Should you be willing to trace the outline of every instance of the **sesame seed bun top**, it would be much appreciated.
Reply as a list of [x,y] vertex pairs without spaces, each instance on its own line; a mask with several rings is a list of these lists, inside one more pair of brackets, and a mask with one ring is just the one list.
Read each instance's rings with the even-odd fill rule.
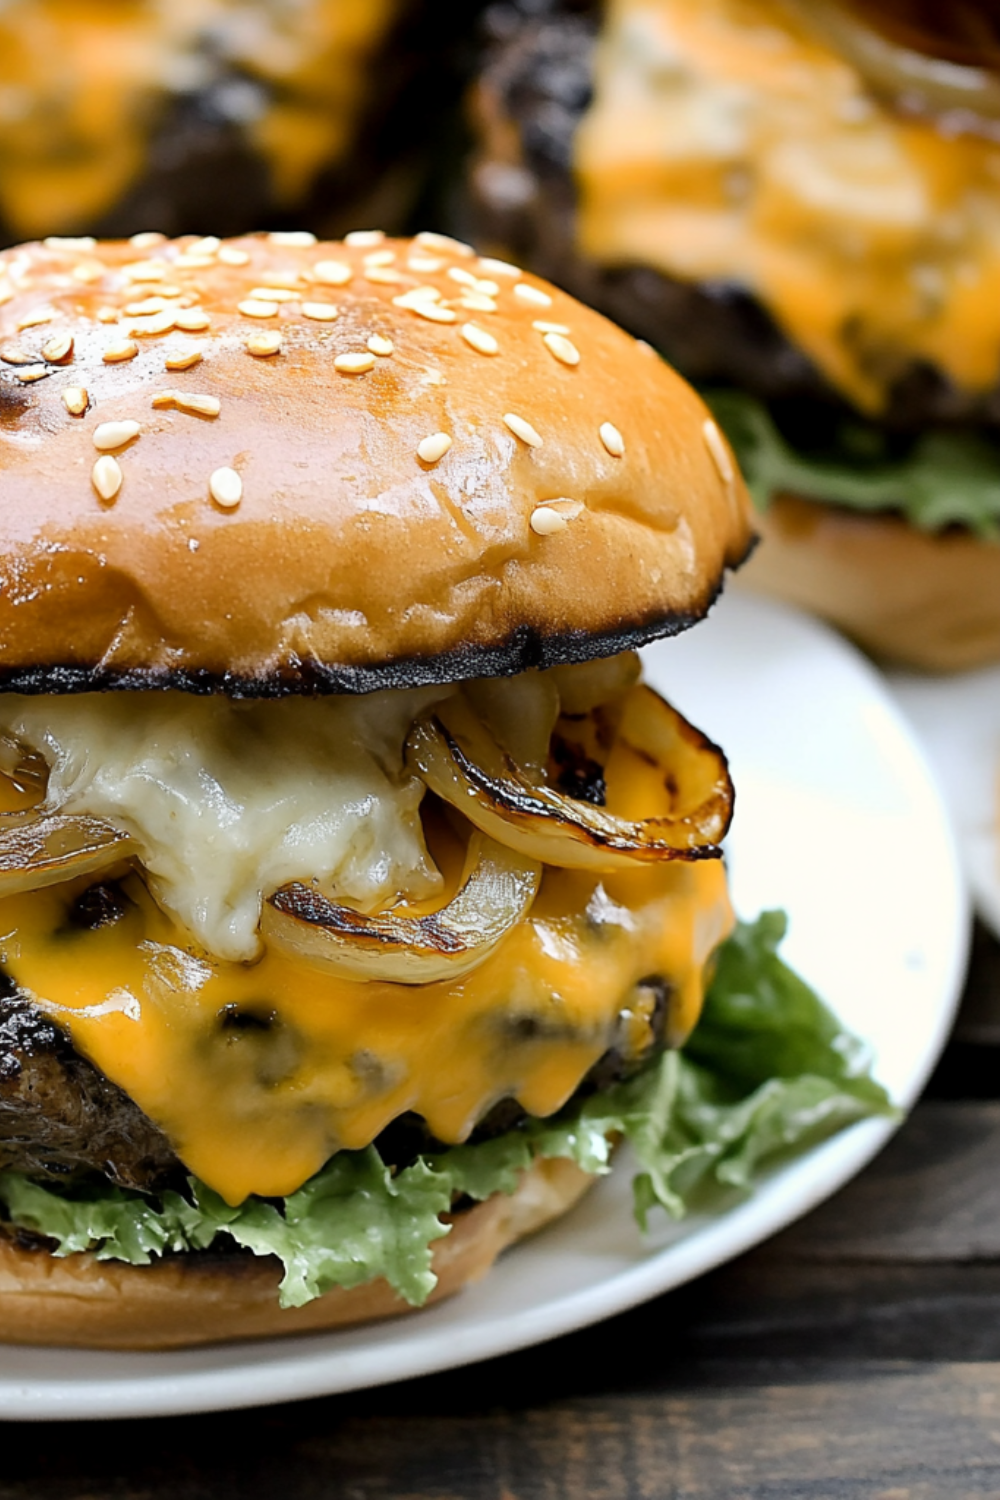
[[295,234],[168,241],[151,234],[118,244],[50,240],[0,254],[0,686],[39,691],[166,685],[238,692],[356,691],[500,672],[603,654],[687,627],[708,610],[727,566],[738,565],[752,544],[748,499],[725,444],[695,393],[647,348],[559,290],[435,234],[402,241],[362,232],[333,245]]

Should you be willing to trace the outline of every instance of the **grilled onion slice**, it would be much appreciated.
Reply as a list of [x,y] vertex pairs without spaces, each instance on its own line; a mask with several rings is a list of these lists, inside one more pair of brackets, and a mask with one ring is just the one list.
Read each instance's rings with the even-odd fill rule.
[[390,912],[369,916],[337,903],[315,889],[296,881],[280,888],[263,904],[261,930],[265,941],[327,971],[354,979],[423,984],[459,976],[480,964],[527,912],[538,889],[542,873],[537,863],[473,831],[461,884],[453,899],[441,909],[417,917]]
[[56,884],[103,869],[137,853],[138,847],[132,836],[100,819],[86,815],[36,814],[33,809],[29,815],[17,818],[6,827],[0,822],[0,896],[9,896]]
[[724,754],[647,686],[632,688],[621,701],[617,740],[659,771],[671,805],[671,814],[632,822],[533,780],[511,759],[458,699],[443,709],[444,718],[431,714],[417,721],[406,743],[407,763],[434,793],[455,807],[478,828],[508,847],[549,865],[606,872],[632,867],[634,863],[718,857],[733,811],[733,791]]

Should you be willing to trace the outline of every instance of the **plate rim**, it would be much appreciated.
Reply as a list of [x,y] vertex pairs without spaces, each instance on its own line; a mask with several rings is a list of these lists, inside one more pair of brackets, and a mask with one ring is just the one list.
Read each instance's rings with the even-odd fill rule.
[[[947,854],[952,905],[948,973],[941,976],[940,999],[919,1060],[897,1099],[901,1118],[863,1120],[768,1173],[762,1189],[728,1206],[688,1237],[670,1244],[599,1282],[484,1324],[422,1331],[416,1321],[401,1323],[405,1339],[341,1353],[309,1343],[331,1335],[298,1336],[287,1357],[254,1364],[250,1341],[245,1362],[203,1370],[70,1378],[65,1381],[0,1378],[0,1421],[114,1420],[215,1412],[342,1394],[463,1367],[549,1341],[614,1316],[703,1275],[755,1246],[812,1210],[855,1176],[898,1130],[929,1077],[947,1039],[959,1002],[971,944],[971,908],[956,831],[926,750],[890,686],[860,652],[818,622],[784,605],[753,599],[753,610],[785,617],[844,654],[879,699],[918,768],[937,815],[939,834]],[[766,1191],[776,1181],[785,1188],[770,1201]],[[742,608],[748,607],[747,595],[736,595]],[[144,1355],[124,1354],[128,1361]]]

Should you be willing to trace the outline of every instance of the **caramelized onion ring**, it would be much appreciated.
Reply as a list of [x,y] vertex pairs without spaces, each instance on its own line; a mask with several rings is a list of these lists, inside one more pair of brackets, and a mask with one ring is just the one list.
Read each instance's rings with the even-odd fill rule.
[[407,763],[434,793],[456,808],[478,828],[509,848],[551,865],[605,872],[631,867],[636,862],[720,857],[719,842],[728,829],[733,807],[733,790],[724,754],[648,687],[636,687],[624,696],[618,735],[645,759],[656,763],[673,794],[676,815],[631,822],[530,779],[461,705],[448,705],[448,727],[434,714],[417,721],[406,743]]
[[528,911],[541,881],[540,865],[475,832],[470,841],[463,880],[453,899],[441,909],[421,916],[405,916],[391,912],[368,916],[335,902],[317,890],[296,881],[282,887],[264,902],[260,930],[265,941],[325,970],[357,980],[377,980],[409,984],[429,983],[463,974],[480,964]]
[[97,818],[85,815],[38,814],[33,811],[5,828],[0,824],[0,896],[14,895],[59,883],[103,869],[135,854],[138,846],[132,836]]

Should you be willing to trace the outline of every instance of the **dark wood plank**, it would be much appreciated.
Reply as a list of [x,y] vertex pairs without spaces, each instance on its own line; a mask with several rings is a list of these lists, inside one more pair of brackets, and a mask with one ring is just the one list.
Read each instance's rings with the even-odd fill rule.
[[957,1102],[927,1101],[921,1104],[881,1155],[841,1193],[770,1243],[768,1254],[777,1258],[836,1261],[955,1262],[1000,1258],[1000,1102]]
[[[982,924],[977,924],[974,935],[969,974],[955,1030],[955,1037],[959,1042],[990,1048],[1000,1046],[1000,944]],[[993,1091],[1000,1091],[999,1077]]]
[[816,1363],[800,1364],[701,1365],[679,1370],[663,1394],[615,1394],[524,1409],[514,1398],[490,1409],[458,1413],[411,1411],[398,1394],[375,1396],[369,1403],[325,1401],[304,1406],[175,1423],[5,1432],[0,1500],[216,1500],[230,1496],[248,1500],[551,1500],[926,1500],[995,1500],[1000,1491],[1000,1370],[995,1364],[866,1365]]

